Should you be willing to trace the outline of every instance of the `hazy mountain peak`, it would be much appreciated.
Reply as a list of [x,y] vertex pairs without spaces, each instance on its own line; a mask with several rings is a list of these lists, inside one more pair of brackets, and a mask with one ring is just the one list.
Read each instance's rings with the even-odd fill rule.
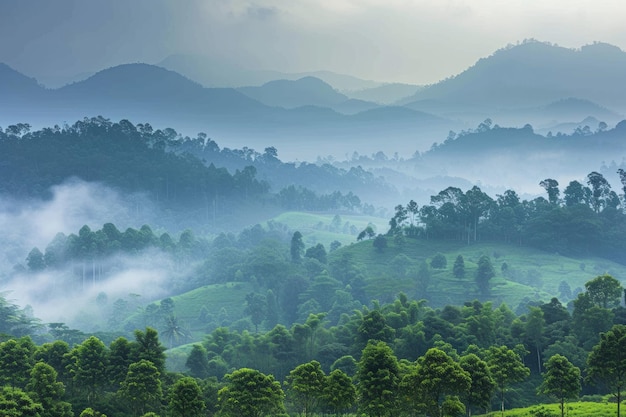
[[330,85],[317,77],[310,76],[306,76],[295,80],[288,80],[284,79],[271,81],[266,83],[259,87],[244,87],[237,89],[242,93],[265,104],[276,107],[293,108],[310,105],[322,107],[329,107],[347,101],[348,97],[338,92]]
[[626,107],[626,86],[623,82],[623,75],[626,71],[626,54],[618,48],[607,44],[594,44],[585,46],[579,49],[570,49],[549,43],[532,40],[500,49],[490,56],[479,60],[472,66],[458,75],[422,89],[411,97],[402,101],[406,103],[427,99],[434,99],[450,103],[480,104],[484,106],[513,108],[539,105],[569,97],[577,97],[595,102],[601,105],[621,108]]
[[43,90],[44,88],[38,83],[36,79],[29,77],[12,68],[4,63],[0,63],[0,92],[3,94],[21,94]]

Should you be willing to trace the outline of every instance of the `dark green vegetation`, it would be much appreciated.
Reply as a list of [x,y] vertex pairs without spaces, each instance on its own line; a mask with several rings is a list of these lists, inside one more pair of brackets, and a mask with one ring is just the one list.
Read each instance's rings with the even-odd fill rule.
[[[566,403],[583,393],[591,399],[608,392],[621,399],[626,365],[624,359],[626,325],[604,322],[606,330],[589,340],[576,329],[600,314],[612,318],[612,323],[624,323],[624,307],[604,308],[600,303],[581,308],[585,300],[596,299],[608,288],[593,285],[613,279],[605,275],[589,281],[588,290],[577,297],[572,315],[556,300],[530,308],[528,313],[517,316],[504,305],[494,309],[490,303],[473,302],[461,307],[448,306],[434,310],[401,294],[393,304],[346,313],[339,324],[330,325],[324,313],[310,315],[304,323],[296,323],[289,329],[280,324],[264,334],[220,328],[207,335],[203,343],[194,344],[183,371],[175,372],[165,370],[166,350],[154,329],[136,330],[132,341],[120,336],[107,345],[97,337],[85,335],[71,344],[40,332],[17,339],[6,334],[0,345],[0,377],[4,385],[0,398],[0,407],[10,415],[55,416],[91,415],[145,416],[152,412],[166,416],[208,415],[257,417],[282,413],[310,415],[317,413],[337,414],[355,411],[371,416],[458,416],[497,407],[502,409],[537,403],[555,398],[562,412],[582,406]],[[608,291],[607,301],[612,304],[620,301]],[[538,363],[532,350],[540,343]],[[607,408],[585,405],[587,411]],[[611,286],[623,290],[616,280]],[[586,377],[581,387],[580,372]]]
[[[75,233],[59,234],[44,248],[34,248],[23,255],[24,265],[4,274],[3,279],[40,285],[35,302],[66,293],[79,300],[90,288],[105,288],[125,267],[126,258],[168,262],[163,281],[146,280],[141,292],[159,284],[167,297],[144,299],[137,293],[120,296],[103,290],[90,296],[91,311],[72,311],[91,327],[76,331],[74,323],[44,323],[2,298],[1,312],[0,377],[5,387],[0,402],[19,397],[23,408],[17,415],[69,416],[72,410],[88,415],[138,416],[147,414],[249,416],[356,412],[378,417],[401,415],[451,416],[557,400],[563,412],[582,393],[592,399],[608,394],[621,399],[624,384],[621,356],[626,312],[620,278],[626,274],[623,190],[613,191],[601,173],[591,172],[584,182],[573,181],[562,191],[556,179],[537,180],[548,196],[525,201],[511,189],[493,198],[479,188],[446,188],[421,207],[414,201],[396,207],[388,228],[352,214],[315,214],[313,226],[300,229],[304,215],[291,213],[235,233],[207,234],[212,227],[172,232],[162,224],[122,229],[108,222],[99,229],[85,225]],[[275,169],[282,176],[311,169],[311,179],[326,170],[332,178],[352,178],[349,171],[289,166],[278,161],[274,148],[242,157],[238,152],[221,150],[205,137],[184,139],[171,132],[96,118],[65,127],[29,133],[27,126],[11,126],[3,131],[0,145],[7,178],[3,191],[13,196],[45,198],[49,187],[75,175],[90,181],[99,181],[128,193],[145,192],[164,209],[201,224],[227,222],[247,207],[300,208],[323,210],[369,211],[353,194],[337,192],[319,195],[293,184],[274,195],[253,166],[229,171],[196,157],[224,155]],[[626,186],[625,173],[616,169],[616,177]],[[585,383],[576,385],[580,373]],[[132,273],[125,280],[140,279]]]
[[[345,171],[328,165],[322,167],[312,164],[296,165],[283,163],[277,159],[276,148],[268,148],[261,154],[247,148],[240,150],[222,149],[202,132],[195,138],[183,137],[173,129],[155,130],[147,123],[135,125],[126,120],[115,123],[102,117],[80,120],[73,125],[57,126],[31,132],[28,124],[21,123],[0,129],[0,193],[15,198],[35,197],[48,199],[51,187],[76,177],[89,182],[98,182],[128,193],[145,193],[159,210],[159,215],[152,219],[159,226],[179,230],[193,226],[195,230],[239,230],[249,222],[240,221],[264,206],[261,215],[274,214],[283,209],[373,211],[373,207],[361,203],[360,199],[351,192],[342,190],[369,187],[383,191],[386,186],[372,175],[360,169]],[[271,177],[275,190],[270,192],[270,182],[258,179],[257,168],[263,177]],[[132,195],[126,197],[129,203],[140,204]]]

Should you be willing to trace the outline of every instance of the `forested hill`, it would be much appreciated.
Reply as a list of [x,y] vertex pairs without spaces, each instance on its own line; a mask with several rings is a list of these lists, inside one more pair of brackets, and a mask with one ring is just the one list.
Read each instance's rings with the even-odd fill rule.
[[[184,221],[195,219],[203,223],[215,224],[217,219],[227,216],[230,220],[247,208],[292,206],[297,203],[297,208],[321,210],[339,209],[360,210],[361,200],[352,193],[329,188],[329,184],[336,184],[345,190],[352,185],[385,187],[383,183],[361,170],[346,171],[309,165],[300,169],[292,164],[284,164],[277,158],[276,149],[268,148],[262,156],[251,149],[237,150],[221,149],[203,133],[195,139],[183,138],[173,129],[155,130],[147,123],[134,125],[125,119],[115,123],[100,116],[60,127],[54,126],[31,132],[29,124],[21,123],[0,129],[0,193],[17,198],[47,197],[51,187],[72,178],[101,183],[128,193],[140,193],[148,196],[160,209],[167,210]],[[307,189],[305,178],[309,178],[308,183],[327,195],[320,195]],[[272,187],[268,181],[278,177],[291,178],[291,182],[281,179]],[[262,167],[265,180],[260,180],[254,165]],[[281,188],[295,184],[300,185],[279,195]],[[321,180],[325,180],[323,189],[319,185]]]
[[626,246],[626,215],[624,211],[626,190],[626,171],[619,169],[615,174],[623,186],[616,193],[603,175],[595,171],[588,174],[584,184],[574,179],[561,189],[558,181],[551,178],[540,180],[539,185],[545,189],[547,198],[539,197],[529,201],[521,199],[515,191],[509,189],[494,199],[475,186],[465,192],[455,187],[449,187],[432,196],[429,204],[420,207],[413,201],[395,208],[395,215],[391,218],[389,235],[397,235],[418,238],[452,240],[471,242],[482,241],[496,241],[524,245],[547,251],[576,256],[597,256],[626,264],[626,257],[623,250]]

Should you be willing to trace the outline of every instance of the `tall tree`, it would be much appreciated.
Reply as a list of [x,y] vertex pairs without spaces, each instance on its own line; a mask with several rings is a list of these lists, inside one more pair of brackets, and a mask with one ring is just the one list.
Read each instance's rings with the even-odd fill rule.
[[437,348],[430,348],[418,361],[414,376],[415,385],[414,388],[414,393],[419,399],[417,402],[424,405],[428,415],[444,417],[444,401],[450,402],[457,395],[465,393],[471,387],[471,382],[470,375],[464,370],[449,356],[443,351]]
[[202,390],[194,378],[188,377],[183,377],[175,382],[169,391],[168,400],[168,405],[169,411],[172,417],[193,417],[200,416],[202,412],[206,409],[206,405],[203,396]]
[[366,414],[373,417],[381,417],[394,415],[397,404],[397,391],[399,380],[399,371],[398,362],[391,349],[387,344],[381,341],[378,342],[370,341],[363,351],[358,367],[357,378],[358,383],[357,387],[359,400],[359,412]]
[[590,298],[593,303],[605,309],[619,306],[623,290],[621,283],[610,275],[604,274],[597,277],[585,283],[585,287]]
[[609,388],[612,394],[616,397],[617,405],[617,416],[620,417],[620,406],[622,399],[622,393],[626,385],[626,325],[615,325],[609,331],[601,334],[599,343],[593,347],[593,349],[588,358],[587,365],[587,380],[594,383],[602,382]]
[[465,276],[465,266],[464,259],[462,255],[458,255],[453,266],[453,272],[454,276],[458,279],[463,279]]
[[301,232],[297,231],[293,235],[291,241],[290,251],[291,257],[292,262],[299,263],[301,260],[304,252],[305,246],[303,242]]
[[286,379],[287,393],[287,397],[296,407],[297,412],[302,414],[306,417],[310,414],[317,411],[323,397],[326,380],[326,377],[319,362],[315,360],[298,366],[290,372]]
[[26,339],[10,339],[4,342],[0,343],[0,381],[5,385],[9,385],[14,388],[17,387],[23,388],[29,378],[29,375],[32,364],[32,353],[29,347],[32,342],[29,337],[30,344],[26,343]]
[[132,346],[130,342],[125,337],[119,337],[110,344],[108,353],[107,370],[107,377],[114,390],[117,391],[121,383],[126,377],[130,364],[133,363]]
[[208,354],[206,350],[203,346],[198,344],[194,344],[190,353],[186,361],[185,366],[189,369],[189,373],[192,377],[203,379],[209,377],[209,367]]
[[143,359],[138,362],[133,363],[129,367],[127,375],[120,387],[119,393],[128,400],[134,412],[135,416],[143,415],[149,408],[156,409],[162,396],[162,391],[160,377],[160,373],[156,366],[148,360]]
[[235,417],[260,417],[282,413],[284,413],[284,394],[279,383],[274,378],[272,375],[265,375],[259,371],[247,368],[241,368],[225,376],[227,382],[225,386],[218,391],[218,400],[221,406],[221,410],[225,415]]
[[565,401],[568,399],[573,399],[577,398],[581,390],[581,376],[580,369],[576,367],[564,356],[558,354],[551,357],[546,364],[546,371],[543,375],[543,381],[538,390],[539,393],[549,395],[554,397],[559,401],[561,412],[561,417],[565,416]]
[[13,388],[6,385],[0,392],[0,405],[1,415],[4,417],[42,417],[43,408],[41,404],[33,401],[32,398],[19,388]]
[[263,295],[255,293],[250,293],[246,295],[246,306],[244,310],[245,314],[250,316],[251,320],[255,327],[255,333],[258,333],[258,326],[262,323],[266,316],[267,310],[267,306],[265,297]]
[[538,307],[529,307],[530,311],[527,315],[527,320],[525,324],[525,333],[527,338],[535,347],[537,363],[537,368],[538,372],[541,372],[541,349],[545,328],[544,312]]
[[479,290],[483,296],[487,296],[489,293],[489,281],[495,276],[495,272],[490,260],[490,258],[486,255],[482,255],[478,261],[478,267],[476,273],[475,280]]
[[530,371],[523,363],[519,354],[505,346],[491,346],[487,353],[487,361],[491,375],[496,383],[500,396],[500,403],[502,415],[504,415],[505,403],[505,393],[511,384],[522,381],[530,375]]
[[160,374],[163,374],[165,370],[165,347],[160,343],[157,331],[151,327],[147,327],[145,331],[137,330],[134,331],[136,341],[133,345],[134,354],[136,362],[142,359],[149,361],[156,367]]
[[607,205],[610,195],[611,187],[607,180],[599,173],[594,171],[587,175],[587,184],[591,187],[592,207],[597,214],[604,209]]
[[41,404],[43,408],[43,412],[41,413],[41,417],[73,417],[72,407],[70,403],[62,401],[62,397],[65,391],[62,383],[57,381],[57,374],[53,367],[43,362],[38,362],[32,369],[29,383],[27,384],[26,389],[34,400]]
[[548,195],[548,201],[554,205],[558,204],[560,192],[558,187],[559,185],[558,181],[551,179],[545,179],[538,184],[545,189]]
[[107,354],[105,345],[96,336],[92,336],[73,349],[72,354],[75,359],[73,366],[74,372],[74,378],[78,385],[86,388],[87,392],[87,399],[89,404],[93,404],[96,400],[101,388],[105,385],[106,381]]
[[324,391],[324,402],[327,407],[334,411],[336,415],[349,409],[355,404],[357,397],[356,389],[350,377],[340,369],[335,369],[327,376]]
[[462,396],[465,400],[466,410],[470,417],[473,407],[478,407],[486,411],[489,406],[495,387],[495,382],[492,377],[486,362],[481,359],[475,354],[472,353],[462,356],[459,361],[459,366],[469,374],[471,380],[471,384],[469,388]]

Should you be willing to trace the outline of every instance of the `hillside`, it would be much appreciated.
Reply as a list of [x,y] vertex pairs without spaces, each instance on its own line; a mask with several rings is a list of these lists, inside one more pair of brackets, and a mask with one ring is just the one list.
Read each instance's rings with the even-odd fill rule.
[[565,48],[537,41],[531,41],[499,50],[489,57],[480,59],[475,65],[455,76],[420,90],[413,96],[402,101],[407,103],[412,101],[428,99],[440,100],[446,102],[511,107],[521,107],[531,105],[538,105],[570,97],[576,97],[593,101],[609,107],[625,108],[623,83],[619,81],[626,68],[626,53],[611,45],[599,43],[585,46],[577,50]]
[[259,87],[241,87],[236,90],[264,104],[275,107],[294,108],[308,105],[322,107],[332,107],[348,100],[348,97],[334,90],[330,85],[319,79],[314,77],[305,77],[294,81],[288,80],[278,80],[269,82]]

